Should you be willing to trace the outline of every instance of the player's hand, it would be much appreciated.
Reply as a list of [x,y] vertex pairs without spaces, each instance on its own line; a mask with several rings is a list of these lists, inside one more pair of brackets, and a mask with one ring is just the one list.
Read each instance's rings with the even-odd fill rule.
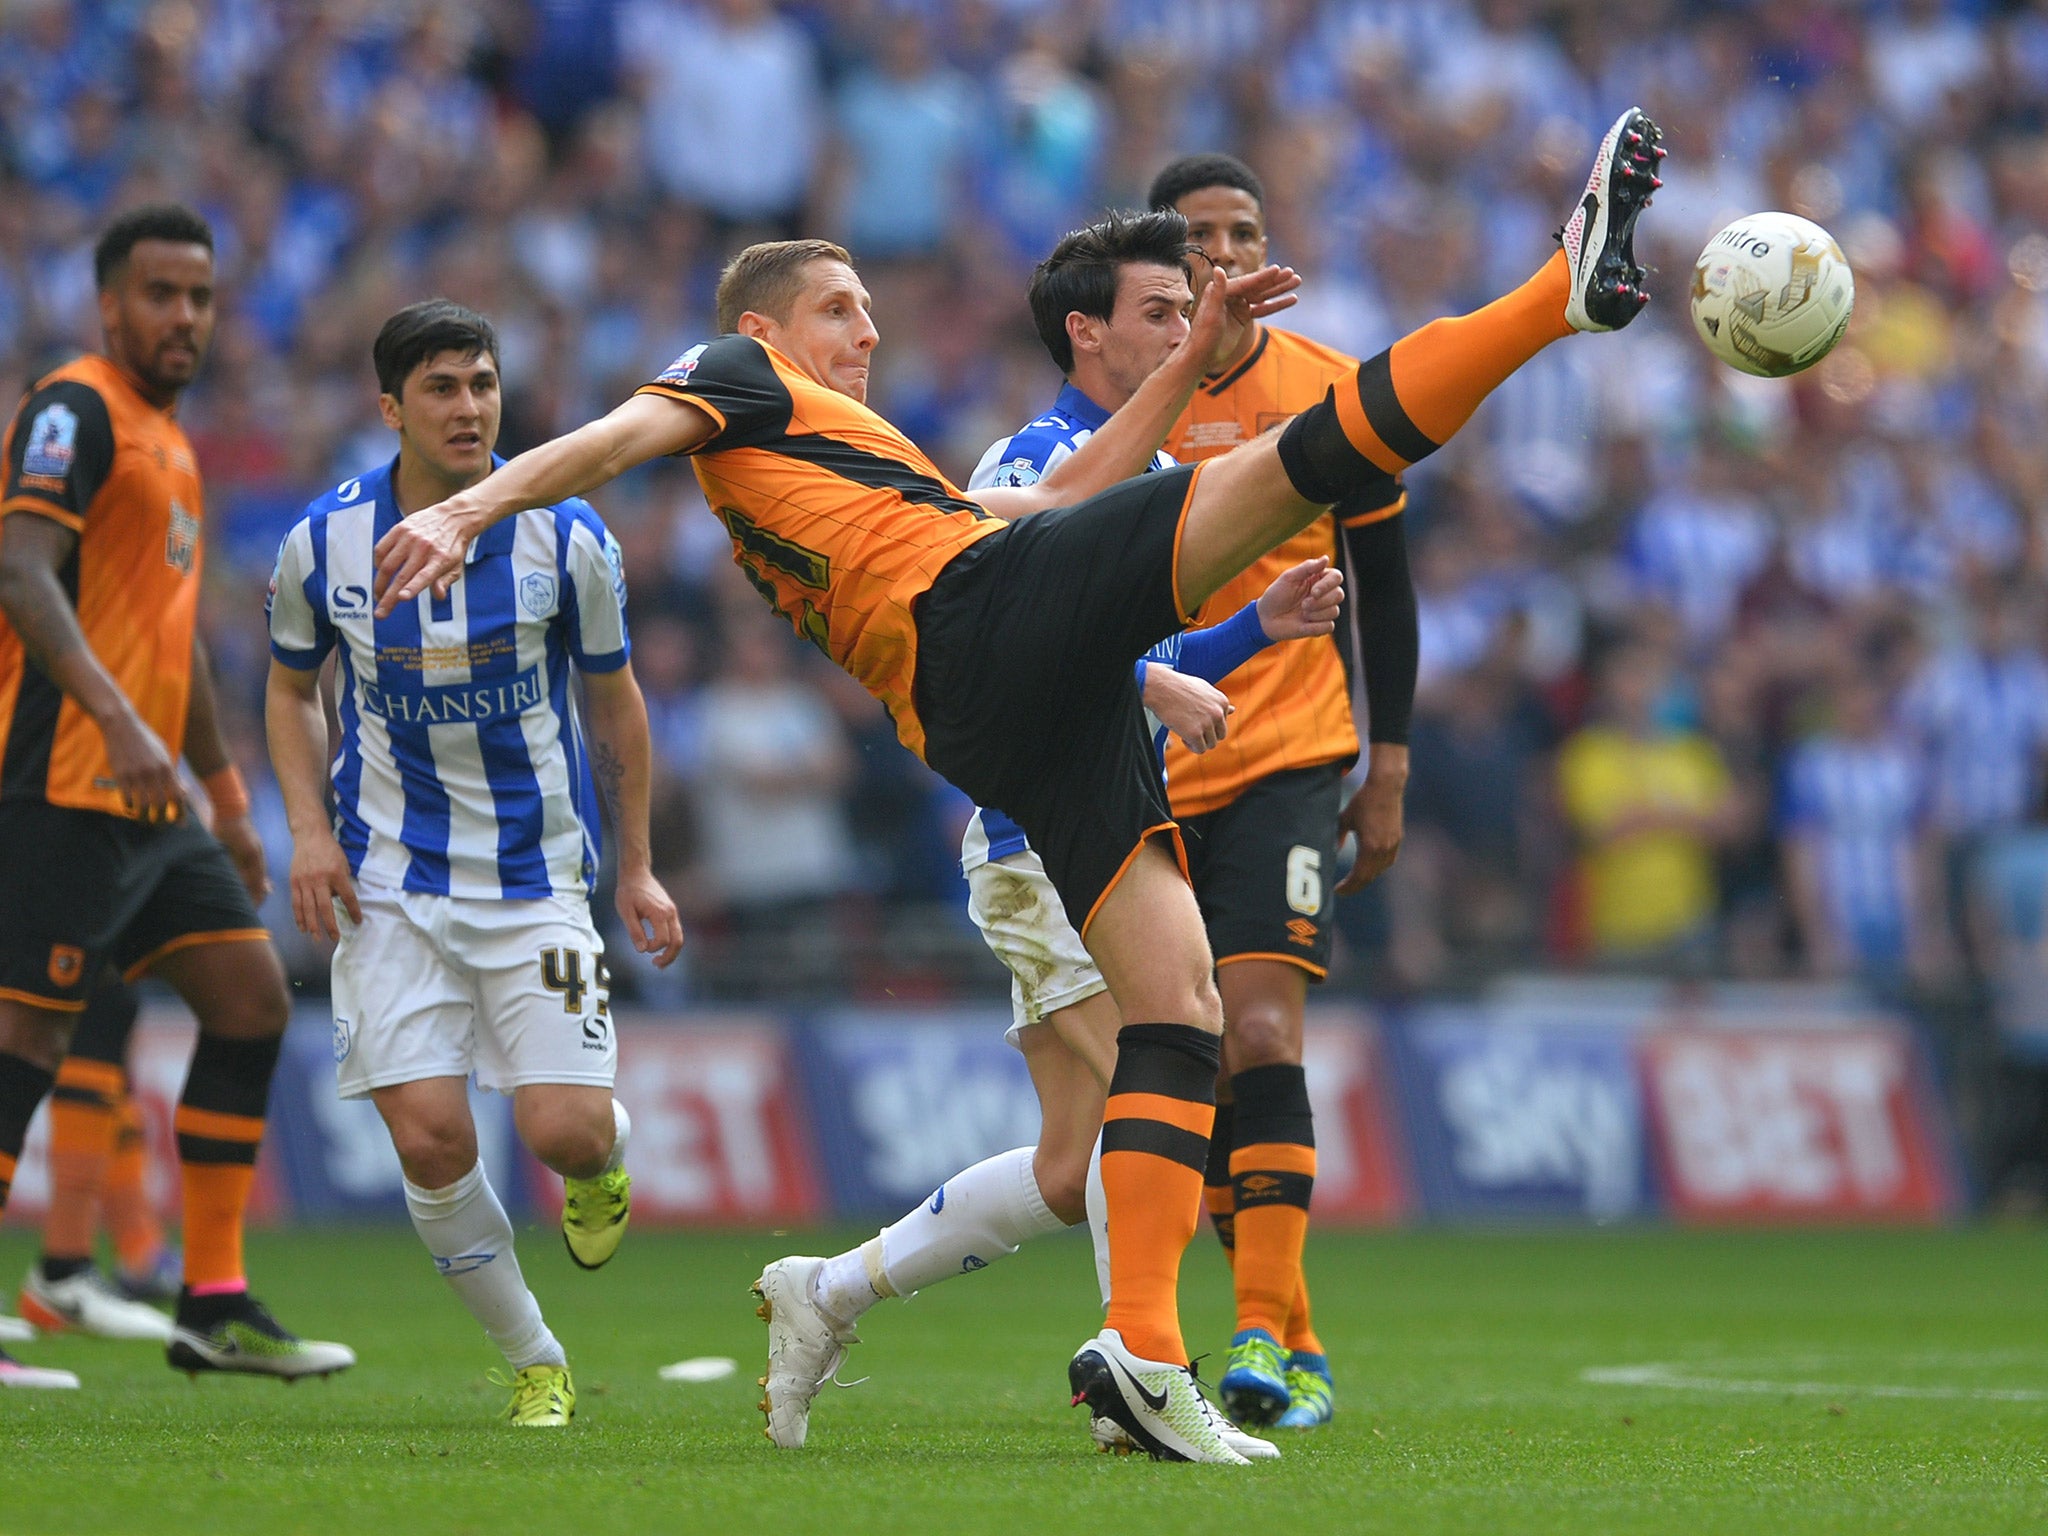
[[344,851],[330,833],[297,839],[289,873],[294,922],[301,933],[338,942],[341,935],[334,911],[334,902],[339,901],[353,923],[363,920]]
[[387,617],[400,603],[413,600],[431,585],[437,597],[445,597],[461,570],[472,536],[468,521],[444,502],[404,517],[379,540],[374,551],[377,564],[373,580],[377,618]]
[[656,968],[665,968],[677,958],[685,942],[676,905],[649,870],[620,873],[615,894],[615,905],[637,951],[654,957]]
[[269,893],[271,886],[263,845],[251,817],[245,814],[215,818],[212,834],[227,850],[245,887],[254,903],[260,904]]
[[185,801],[174,760],[155,731],[130,708],[124,708],[120,714],[100,726],[113,778],[128,810],[151,823],[176,814]]
[[1198,260],[1193,263],[1195,301],[1189,316],[1189,334],[1173,354],[1174,358],[1194,360],[1206,374],[1233,350],[1241,331],[1230,315],[1226,278],[1220,268],[1206,267]]
[[1343,592],[1342,573],[1332,567],[1329,557],[1317,557],[1298,563],[1275,579],[1257,601],[1259,622],[1268,640],[1277,641],[1332,634],[1341,608]]
[[[1213,372],[1228,363],[1244,341],[1245,331],[1258,319],[1295,305],[1301,280],[1293,269],[1271,265],[1232,279],[1198,252],[1191,253],[1198,302],[1190,318],[1190,334],[1187,344],[1191,354],[1202,357],[1204,372]],[[1213,313],[1209,307],[1212,303],[1220,306]]]
[[1293,268],[1269,264],[1252,272],[1227,279],[1225,294],[1230,318],[1241,327],[1294,306],[1298,301],[1298,291],[1303,280]]
[[1405,775],[1374,774],[1361,786],[1339,814],[1339,839],[1347,832],[1357,839],[1353,865],[1335,889],[1337,896],[1355,894],[1380,877],[1393,865],[1404,837],[1404,807]]
[[1228,718],[1235,708],[1221,691],[1203,680],[1183,674],[1160,662],[1147,662],[1143,698],[1144,705],[1193,752],[1200,754],[1216,746],[1226,735]]

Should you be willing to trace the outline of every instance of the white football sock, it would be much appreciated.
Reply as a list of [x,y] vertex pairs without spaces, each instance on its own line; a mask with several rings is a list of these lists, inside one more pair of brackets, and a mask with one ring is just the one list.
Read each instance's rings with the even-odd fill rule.
[[812,1300],[836,1323],[848,1327],[878,1301],[896,1294],[882,1270],[880,1235],[856,1247],[825,1260],[813,1280]]
[[1024,1146],[992,1157],[947,1180],[938,1191],[861,1248],[831,1258],[819,1272],[816,1298],[820,1306],[839,1321],[850,1322],[886,1295],[904,1295],[959,1274],[971,1272],[1012,1253],[1028,1239],[1066,1226],[1045,1204],[1032,1169],[1036,1149]]
[[514,1370],[538,1364],[566,1364],[565,1353],[543,1320],[538,1304],[525,1283],[515,1255],[513,1228],[480,1163],[445,1189],[427,1190],[405,1180],[404,1193],[413,1224],[442,1274]]
[[622,1166],[632,1129],[630,1118],[623,1104],[613,1098],[612,1107],[615,1130],[615,1140],[607,1161],[600,1173],[614,1171]]
[[1085,1206],[1102,1304],[1107,1309],[1111,1298],[1110,1265],[1106,1195],[1101,1175],[1102,1143],[1099,1133],[1092,1152],[1085,1187]]

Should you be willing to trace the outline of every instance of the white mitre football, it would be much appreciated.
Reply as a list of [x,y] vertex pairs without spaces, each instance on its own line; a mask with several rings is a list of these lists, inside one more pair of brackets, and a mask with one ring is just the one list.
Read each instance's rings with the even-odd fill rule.
[[1697,262],[1689,294],[1694,328],[1716,356],[1738,370],[1763,377],[1781,377],[1799,372],[1817,362],[1835,346],[1848,326],[1854,303],[1854,276],[1837,242],[1825,229],[1809,220],[1783,212],[1758,212],[1734,221],[1711,238]]

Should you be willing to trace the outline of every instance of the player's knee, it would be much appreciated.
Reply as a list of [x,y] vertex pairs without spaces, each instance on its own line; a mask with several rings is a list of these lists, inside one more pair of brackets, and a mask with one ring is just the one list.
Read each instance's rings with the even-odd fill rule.
[[392,1139],[407,1181],[424,1190],[444,1189],[464,1177],[478,1161],[473,1126],[414,1119],[389,1125]]
[[269,1038],[282,1035],[289,1022],[291,1011],[290,998],[280,979],[280,985],[256,990],[248,1002],[247,1038]]
[[1080,1150],[1078,1158],[1072,1151],[1040,1147],[1033,1161],[1033,1173],[1045,1205],[1059,1219],[1070,1227],[1086,1220],[1086,1190],[1089,1164],[1092,1153],[1092,1146]]
[[1150,1022],[1187,1024],[1217,1034],[1223,1029],[1223,1008],[1203,951],[1198,960],[1178,968],[1164,968],[1127,990],[1128,996],[1118,996],[1124,1023]]
[[282,1035],[289,1021],[291,1000],[279,973],[258,983],[221,990],[210,1002],[202,1025],[206,1032],[225,1038],[239,1040],[266,1040]]
[[1224,1016],[1220,996],[1209,972],[1204,968],[1188,978],[1181,1008],[1181,1016],[1175,1021],[1192,1024],[1212,1033],[1220,1033],[1224,1026]]
[[518,1127],[522,1138],[541,1163],[563,1176],[589,1178],[601,1171],[609,1158],[615,1138],[615,1126],[607,1100],[601,1113],[574,1105],[545,1105],[524,1108],[518,1117]]
[[1299,1063],[1300,1058],[1300,1030],[1290,1011],[1281,1005],[1262,1003],[1243,1008],[1228,1023],[1232,1064],[1239,1070],[1258,1066]]
[[62,1063],[72,1035],[74,1020],[72,1015],[26,1005],[0,1002],[0,1054],[16,1056],[54,1074]]

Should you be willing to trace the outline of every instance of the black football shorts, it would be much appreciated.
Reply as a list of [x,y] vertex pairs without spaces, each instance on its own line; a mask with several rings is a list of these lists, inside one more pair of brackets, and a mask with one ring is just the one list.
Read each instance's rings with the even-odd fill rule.
[[926,762],[977,802],[1003,811],[1020,824],[1083,937],[1100,903],[1149,836],[1175,827],[1135,678],[1135,664],[1152,646],[1185,626],[1174,581],[1176,550],[1197,471],[1192,465],[1127,480],[1073,507],[1029,515],[962,551],[918,601],[915,703],[926,734]]
[[225,849],[189,813],[175,821],[155,824],[28,799],[0,800],[0,996],[68,1013],[81,1012],[108,964],[133,979],[163,955],[192,943],[226,939],[268,937]]
[[1215,810],[1181,819],[1191,877],[1218,966],[1249,959],[1274,959],[1297,965],[1319,980],[1327,973],[1330,953],[1338,832],[1345,765],[1335,762],[1274,773],[1250,783],[1237,798]]

